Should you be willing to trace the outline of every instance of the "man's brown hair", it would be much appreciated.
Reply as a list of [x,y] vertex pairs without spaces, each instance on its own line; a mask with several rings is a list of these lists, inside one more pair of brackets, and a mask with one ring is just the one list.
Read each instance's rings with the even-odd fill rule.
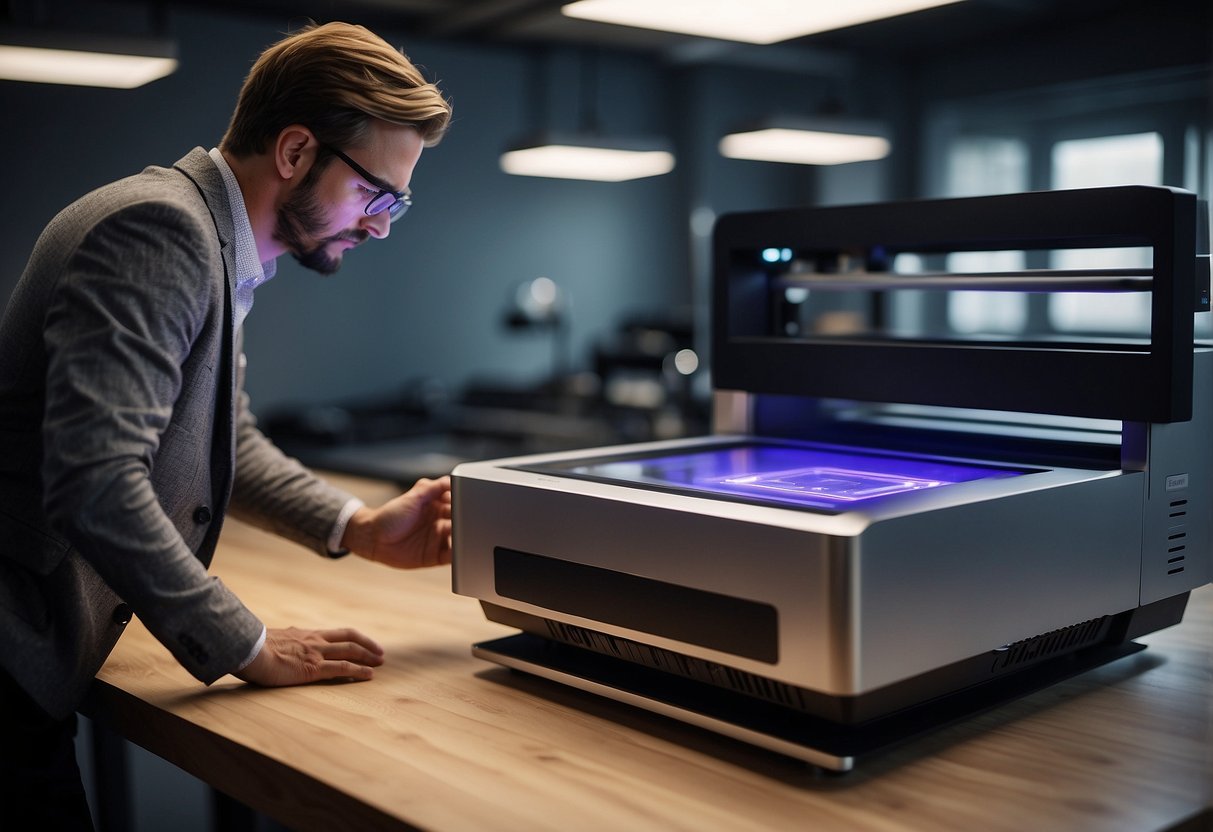
[[372,118],[416,128],[427,147],[439,142],[448,127],[452,108],[435,84],[428,82],[404,54],[362,26],[335,22],[322,25],[311,24],[268,47],[256,61],[245,81],[221,148],[238,157],[264,152],[284,128],[297,123],[309,128],[321,144],[340,148],[358,145],[367,133]]

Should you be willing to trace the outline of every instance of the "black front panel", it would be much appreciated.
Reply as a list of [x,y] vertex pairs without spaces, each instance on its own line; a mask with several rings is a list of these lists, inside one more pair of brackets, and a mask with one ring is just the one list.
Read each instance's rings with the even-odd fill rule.
[[498,547],[494,551],[495,588],[498,595],[540,607],[772,664],[778,661],[778,625],[776,609],[768,604],[603,569]]
[[[1193,314],[1196,309],[1197,202],[1194,194],[1166,187],[1123,186],[961,198],[739,213],[720,217],[715,227],[711,370],[714,388],[764,394],[1046,413],[1142,422],[1177,422],[1191,419]],[[1029,281],[1012,291],[1148,291],[1152,299],[1149,340],[1108,338],[1067,341],[912,337],[883,328],[886,296],[902,285],[916,288],[915,275],[892,271],[897,255],[909,252],[927,261],[954,253],[1014,250],[1035,256],[1055,249],[1150,248],[1153,265],[1124,283],[1108,270],[1023,269]],[[787,326],[788,289],[804,292],[811,285],[817,296],[840,292],[861,300],[866,318],[850,330],[816,330]],[[947,291],[981,289],[1000,273],[944,275],[939,285]],[[1107,285],[1089,286],[1083,280],[1108,280]],[[769,261],[762,253],[780,252]]]

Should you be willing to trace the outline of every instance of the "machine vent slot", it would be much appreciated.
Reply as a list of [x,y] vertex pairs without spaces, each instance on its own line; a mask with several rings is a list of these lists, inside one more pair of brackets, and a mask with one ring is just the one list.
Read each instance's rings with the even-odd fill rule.
[[774,605],[607,569],[500,547],[494,547],[494,588],[500,596],[560,612],[772,664],[778,662],[779,644],[778,617]]
[[550,637],[555,640],[659,670],[710,684],[805,712],[809,708],[799,688],[743,671],[593,630],[547,619],[546,623]]
[[996,657],[992,671],[997,672],[1071,651],[1096,644],[1101,641],[1105,633],[1108,617],[1104,616],[1016,642],[995,651]]
[[1187,535],[1185,519],[1187,511],[1186,507],[1189,500],[1183,499],[1170,501],[1170,518],[1174,523],[1167,531],[1166,545],[1168,558],[1167,563],[1167,575],[1176,575],[1185,572],[1186,546]]

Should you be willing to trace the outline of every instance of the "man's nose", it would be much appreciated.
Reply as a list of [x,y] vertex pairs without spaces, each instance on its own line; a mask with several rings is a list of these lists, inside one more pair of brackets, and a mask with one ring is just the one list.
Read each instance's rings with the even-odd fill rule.
[[377,239],[384,239],[389,236],[391,224],[390,212],[385,210],[375,214],[365,216],[361,226]]

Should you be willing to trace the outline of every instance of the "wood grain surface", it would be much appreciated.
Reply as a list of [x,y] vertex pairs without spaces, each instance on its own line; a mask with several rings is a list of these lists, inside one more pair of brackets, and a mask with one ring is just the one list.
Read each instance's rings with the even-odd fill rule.
[[[1183,624],[1144,638],[1148,649],[1015,702],[864,759],[847,775],[826,774],[797,761],[608,700],[489,664],[470,656],[470,644],[511,632],[485,620],[476,601],[450,593],[450,568],[402,573],[353,557],[331,562],[242,524],[228,522],[213,569],[269,626],[355,626],[378,640],[388,652],[373,681],[258,690],[230,677],[203,688],[135,621],[99,675],[89,710],[124,736],[288,826],[302,830],[709,830],[1057,830],[1061,832],[1146,832],[1170,828],[1213,804],[1213,585],[1195,591]],[[373,503],[394,493],[381,483],[333,477]]]

